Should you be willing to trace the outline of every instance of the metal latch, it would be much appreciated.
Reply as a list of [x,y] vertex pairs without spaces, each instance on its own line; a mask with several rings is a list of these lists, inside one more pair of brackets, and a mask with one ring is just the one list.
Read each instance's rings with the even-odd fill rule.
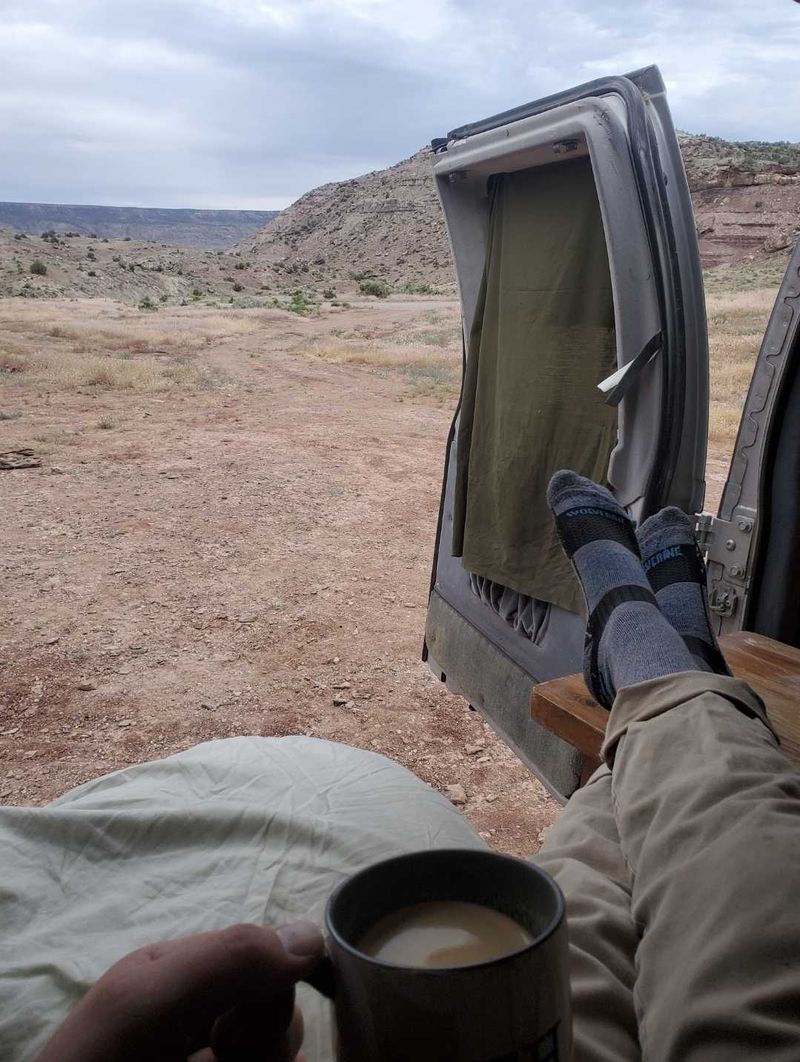
[[745,584],[748,576],[750,554],[756,513],[754,509],[741,506],[734,511],[733,517],[729,522],[707,513],[698,514],[696,530],[699,547],[706,557],[707,563],[716,563],[724,567],[726,577],[741,584]]
[[736,611],[738,604],[739,596],[734,587],[724,584],[718,584],[711,588],[708,597],[708,601],[709,609],[716,614],[723,616],[732,616]]

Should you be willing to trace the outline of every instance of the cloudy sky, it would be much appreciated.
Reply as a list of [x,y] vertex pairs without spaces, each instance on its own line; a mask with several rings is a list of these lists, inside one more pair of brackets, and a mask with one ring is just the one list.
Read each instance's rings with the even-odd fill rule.
[[737,139],[800,139],[800,4],[789,0],[35,0],[0,0],[0,200],[162,206],[273,209],[285,206],[309,188],[394,163],[454,126],[596,77],[658,62],[666,81],[677,126]]

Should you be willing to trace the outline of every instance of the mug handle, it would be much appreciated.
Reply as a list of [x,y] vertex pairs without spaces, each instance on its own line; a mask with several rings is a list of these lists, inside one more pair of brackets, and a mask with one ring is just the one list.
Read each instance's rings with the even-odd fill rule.
[[314,969],[306,976],[300,979],[312,987],[322,995],[331,1001],[335,1000],[335,978],[333,965],[329,957],[325,955]]

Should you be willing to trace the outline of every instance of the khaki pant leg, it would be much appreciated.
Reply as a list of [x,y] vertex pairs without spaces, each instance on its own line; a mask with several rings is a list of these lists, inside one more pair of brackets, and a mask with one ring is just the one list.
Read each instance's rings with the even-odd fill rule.
[[688,673],[634,685],[619,693],[610,717],[606,753],[613,761],[612,794],[621,847],[632,874],[632,912],[642,934],[637,954],[636,1001],[643,1058],[650,1062],[758,1062],[798,1062],[800,1052],[800,773],[782,754],[763,716],[763,704],[742,681],[723,676]]
[[630,878],[620,850],[611,801],[611,774],[605,765],[573,797],[549,831],[535,862],[555,877],[566,897],[569,930],[574,1038],[573,1062],[626,1062],[640,1059],[633,995],[635,950],[638,941],[630,910]]

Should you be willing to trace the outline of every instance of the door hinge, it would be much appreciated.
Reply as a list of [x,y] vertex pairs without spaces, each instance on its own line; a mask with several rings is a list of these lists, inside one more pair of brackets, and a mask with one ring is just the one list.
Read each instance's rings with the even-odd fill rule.
[[706,554],[711,533],[712,526],[715,519],[713,515],[709,513],[703,512],[696,515],[695,533],[698,545],[702,553]]
[[741,506],[735,509],[731,520],[724,520],[705,512],[698,515],[696,529],[698,545],[705,557],[709,572],[709,610],[721,617],[732,617],[739,608],[741,599],[746,597],[749,581],[749,562],[756,520],[756,510]]
[[705,512],[698,515],[696,529],[698,544],[705,557],[708,564],[715,563],[722,566],[726,579],[745,587],[748,580],[750,555],[756,516],[755,510],[741,506],[736,509],[731,520],[724,520]]

